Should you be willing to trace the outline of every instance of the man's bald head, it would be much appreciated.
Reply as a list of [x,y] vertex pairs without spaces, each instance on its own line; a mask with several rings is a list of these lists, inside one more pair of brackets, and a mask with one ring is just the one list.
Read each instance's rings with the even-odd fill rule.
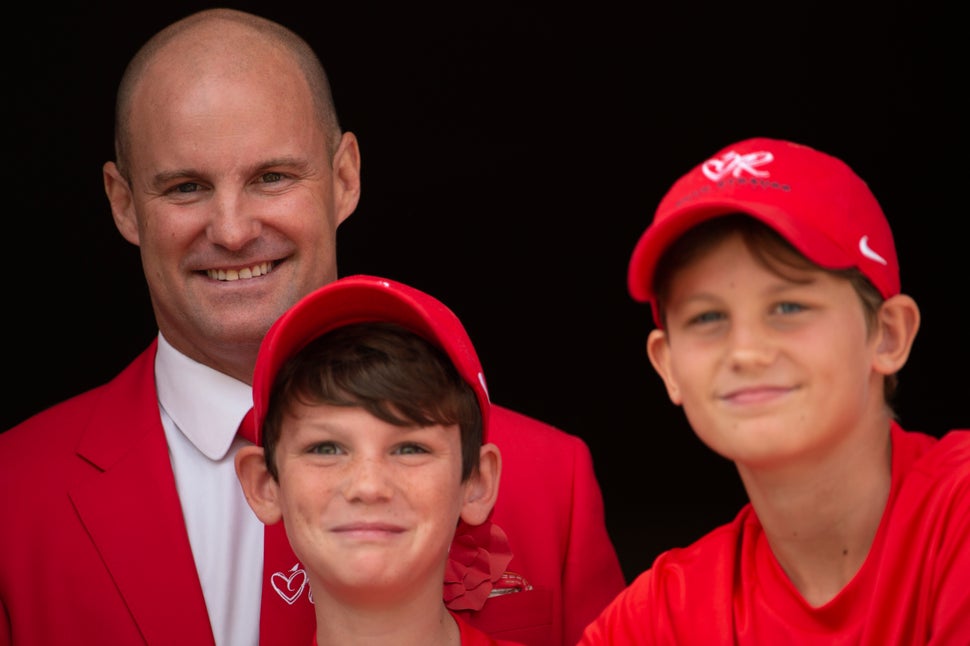
[[276,55],[294,63],[301,72],[309,88],[317,116],[327,136],[330,156],[335,152],[340,141],[340,128],[326,73],[316,54],[306,41],[292,31],[273,21],[242,11],[220,8],[196,12],[168,26],[156,34],[143,45],[128,64],[119,85],[115,109],[115,149],[117,166],[125,178],[129,176],[131,165],[131,114],[133,99],[143,80],[152,78],[152,68],[157,65],[180,69],[188,81],[203,74],[235,74],[255,67],[268,56]]

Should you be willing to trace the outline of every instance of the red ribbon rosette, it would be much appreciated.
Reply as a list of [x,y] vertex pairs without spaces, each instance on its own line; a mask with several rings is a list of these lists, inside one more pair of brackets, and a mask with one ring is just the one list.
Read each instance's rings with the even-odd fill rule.
[[450,549],[448,562],[446,566],[443,595],[446,607],[452,610],[480,610],[490,595],[496,582],[501,578],[512,558],[512,554],[505,532],[489,520],[475,527],[460,520]]

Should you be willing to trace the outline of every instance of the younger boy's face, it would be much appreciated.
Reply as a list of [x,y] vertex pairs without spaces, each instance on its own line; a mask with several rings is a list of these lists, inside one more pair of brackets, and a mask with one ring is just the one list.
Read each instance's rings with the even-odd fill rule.
[[458,426],[402,427],[386,423],[359,408],[294,403],[293,415],[285,416],[275,454],[279,477],[276,497],[293,549],[308,570],[317,604],[325,594],[371,595],[376,599],[400,598],[415,594],[425,584],[440,594],[445,560],[462,510],[466,489],[475,477],[461,483],[462,459],[460,433]]
[[667,304],[665,330],[652,331],[646,348],[653,364],[665,382],[671,401],[681,406],[699,438],[725,458],[753,467],[783,466],[804,459],[815,460],[852,435],[855,429],[869,426],[883,410],[882,376],[872,369],[876,340],[870,337],[860,299],[850,283],[820,270],[786,270],[788,279],[775,274],[754,258],[738,234],[731,235],[672,276]]

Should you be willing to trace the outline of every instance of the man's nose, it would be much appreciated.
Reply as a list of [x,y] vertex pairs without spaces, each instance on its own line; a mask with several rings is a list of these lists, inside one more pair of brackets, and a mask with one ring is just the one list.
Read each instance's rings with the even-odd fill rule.
[[255,209],[255,205],[250,204],[244,196],[230,191],[217,194],[212,204],[212,212],[207,229],[207,236],[213,243],[233,251],[241,249],[248,243],[259,236],[261,232],[261,221]]

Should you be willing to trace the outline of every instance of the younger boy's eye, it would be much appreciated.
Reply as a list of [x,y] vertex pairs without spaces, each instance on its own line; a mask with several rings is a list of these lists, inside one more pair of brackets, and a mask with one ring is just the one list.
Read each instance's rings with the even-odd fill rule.
[[336,443],[327,441],[329,442],[323,442],[312,445],[309,449],[310,453],[321,455],[336,455],[340,453],[340,449]]
[[399,446],[396,452],[403,455],[415,455],[428,453],[427,449],[421,445],[414,443],[407,443]]

